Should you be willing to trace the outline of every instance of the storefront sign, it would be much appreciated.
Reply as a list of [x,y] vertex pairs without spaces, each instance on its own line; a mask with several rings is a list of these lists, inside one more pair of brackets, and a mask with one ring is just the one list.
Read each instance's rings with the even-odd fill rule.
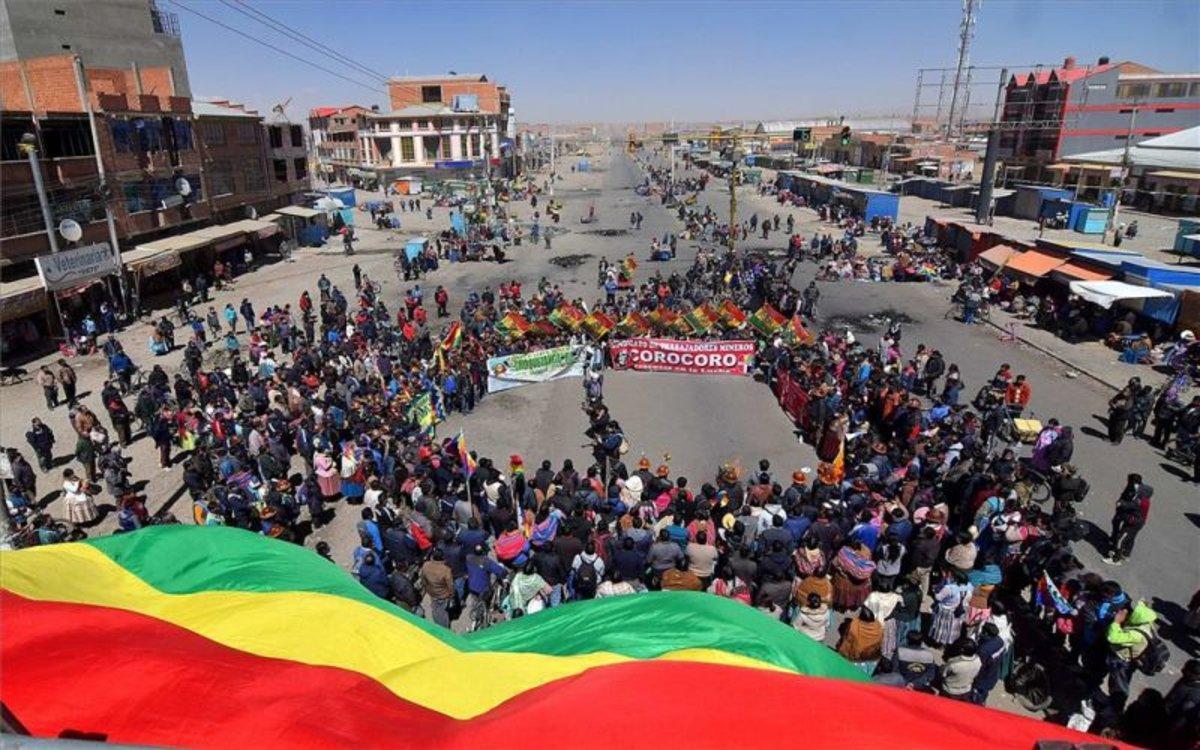
[[109,243],[100,243],[92,245],[66,250],[59,253],[37,257],[35,261],[44,288],[53,291],[76,286],[84,282],[117,273],[120,266],[119,258],[112,251]]
[[751,341],[697,341],[650,338],[637,338],[610,343],[610,354],[614,369],[629,369],[641,371],[689,373],[698,374],[724,374],[747,375],[748,366],[755,352],[755,343]]
[[562,346],[524,354],[512,354],[488,359],[488,391],[492,393],[530,384],[570,377],[582,377],[587,363],[587,354],[583,347]]

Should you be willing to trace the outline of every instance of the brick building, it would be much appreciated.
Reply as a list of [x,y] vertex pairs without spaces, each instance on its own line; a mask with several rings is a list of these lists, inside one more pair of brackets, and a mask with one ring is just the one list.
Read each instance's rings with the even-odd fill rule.
[[331,182],[351,182],[362,170],[365,164],[363,144],[365,140],[363,134],[367,127],[367,118],[377,107],[370,108],[359,105],[316,107],[309,114],[309,127],[313,156],[319,176]]
[[[202,194],[200,155],[195,146],[190,99],[174,95],[170,69],[132,66],[127,68],[82,68],[78,78],[75,56],[57,56],[0,62],[0,184],[0,267],[5,278],[0,293],[0,323],[46,311],[49,302],[37,283],[33,258],[51,253],[51,242],[42,217],[30,163],[19,146],[26,133],[34,139],[54,227],[66,218],[76,220],[84,230],[80,245],[111,241],[104,208],[110,209],[119,249],[131,249],[135,238],[159,234],[206,218],[205,209],[193,201]],[[85,306],[107,291],[115,293],[117,287],[108,280],[60,293],[64,307]],[[182,177],[196,188],[190,199],[179,198],[177,186]],[[95,119],[95,139],[89,121],[89,109]]]
[[[0,62],[0,157],[0,319],[7,342],[19,324],[24,340],[37,328],[44,334],[57,328],[57,307],[69,323],[108,298],[120,307],[120,290],[142,292],[148,278],[181,267],[188,273],[211,266],[213,254],[276,232],[261,222],[225,230],[211,225],[242,222],[299,200],[308,185],[304,138],[300,125],[264,126],[261,116],[225,102],[195,102],[172,92],[173,73],[165,67],[82,68],[82,90],[73,55]],[[123,273],[120,279],[105,277],[82,280],[78,287],[56,291],[57,299],[49,298],[36,272],[34,258],[52,254],[53,248],[35,188],[30,162],[20,145],[25,134],[33,136],[54,228],[65,218],[77,221],[84,233],[77,246],[116,242]],[[59,251],[73,248],[56,233]],[[112,216],[112,232],[107,226],[106,207]],[[96,124],[94,139],[88,110]]]
[[388,86],[391,110],[400,110],[412,106],[441,104],[454,109],[456,97],[475,97],[478,112],[499,115],[502,121],[507,122],[511,106],[510,96],[505,86],[489,81],[485,75],[454,75],[423,77],[400,77],[389,79]]

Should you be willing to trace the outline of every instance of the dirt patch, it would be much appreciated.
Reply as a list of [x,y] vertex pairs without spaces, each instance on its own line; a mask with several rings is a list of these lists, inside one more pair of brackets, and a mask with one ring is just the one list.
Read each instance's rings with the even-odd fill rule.
[[548,262],[565,269],[579,267],[595,257],[590,254],[571,254],[569,255],[563,255],[550,258]]
[[610,237],[625,236],[629,234],[629,230],[625,229],[595,229],[580,232],[583,234]]

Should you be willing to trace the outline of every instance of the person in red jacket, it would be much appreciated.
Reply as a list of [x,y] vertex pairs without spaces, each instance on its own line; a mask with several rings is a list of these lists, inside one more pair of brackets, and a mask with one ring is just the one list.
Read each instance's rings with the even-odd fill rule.
[[1007,386],[1005,394],[1005,405],[1014,416],[1019,416],[1028,404],[1031,397],[1031,389],[1026,380],[1026,376],[1022,374],[1016,377],[1014,381]]
[[448,316],[447,306],[448,304],[448,294],[442,285],[438,285],[434,295],[434,299],[436,306],[436,313],[438,318],[443,318]]

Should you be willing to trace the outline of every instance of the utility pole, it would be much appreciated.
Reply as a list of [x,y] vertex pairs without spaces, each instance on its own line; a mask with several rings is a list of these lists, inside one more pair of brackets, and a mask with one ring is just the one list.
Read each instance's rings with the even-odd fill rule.
[[1131,109],[1129,123],[1122,156],[1122,173],[1119,186],[1116,191],[1112,210],[1109,215],[1109,225],[1113,232],[1113,238],[1114,246],[1120,230],[1118,222],[1121,197],[1124,187],[1129,178],[1131,168],[1130,153],[1139,105],[1135,104]]
[[1000,76],[992,120],[990,124],[980,185],[980,190],[975,219],[977,224],[985,224],[991,219],[996,167],[1000,135],[1000,130],[998,122],[1005,90],[1007,74],[1007,69],[1003,69]]
[[[102,196],[111,248],[116,260],[118,283],[121,299],[121,308],[125,313],[127,321],[131,322],[137,311],[129,309],[129,296],[123,264],[121,260],[121,251],[110,203],[110,194],[106,179],[106,173],[99,141],[95,115],[88,95],[83,65],[80,56],[75,55],[73,60],[76,82],[79,96],[88,118],[98,176],[106,194]],[[137,84],[140,90],[140,74]],[[136,63],[133,71],[137,73]]]
[[958,51],[958,56],[947,120],[947,138],[951,140],[954,136],[954,129],[959,99],[964,93],[964,76],[969,80],[969,50],[975,27],[975,13],[983,0],[963,0],[963,13],[960,29]]
[[[52,254],[58,254],[60,250],[57,233],[37,153],[38,144],[36,136],[32,133],[25,133],[20,140],[19,148],[27,156],[48,240]],[[65,338],[69,338],[68,329],[59,304],[57,292],[53,290],[47,290],[50,296]]]
[[550,183],[549,194],[552,198],[554,195],[555,169],[555,152],[556,148],[553,125],[551,124],[549,133],[550,157]]
[[729,174],[730,207],[729,230],[727,240],[730,253],[736,253],[736,235],[737,231],[736,216],[737,206],[736,189],[738,173],[738,153],[741,141],[739,132],[734,132],[731,137],[731,166]]

